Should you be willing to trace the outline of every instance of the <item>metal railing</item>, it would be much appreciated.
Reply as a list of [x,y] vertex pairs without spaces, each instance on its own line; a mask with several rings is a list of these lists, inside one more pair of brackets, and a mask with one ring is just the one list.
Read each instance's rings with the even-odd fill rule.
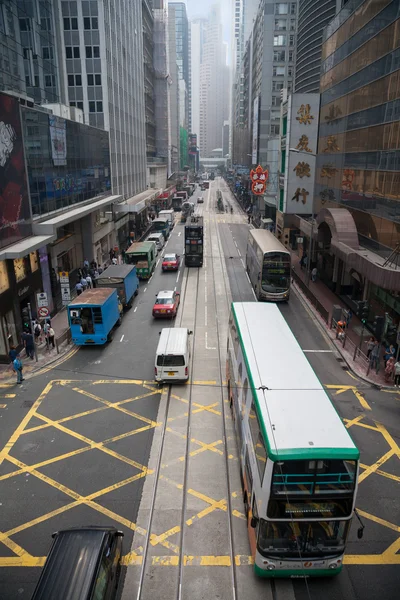
[[63,342],[67,341],[67,343],[70,343],[72,338],[71,337],[71,332],[69,328],[68,328],[59,336],[55,339],[56,349],[58,355],[60,352],[59,347]]

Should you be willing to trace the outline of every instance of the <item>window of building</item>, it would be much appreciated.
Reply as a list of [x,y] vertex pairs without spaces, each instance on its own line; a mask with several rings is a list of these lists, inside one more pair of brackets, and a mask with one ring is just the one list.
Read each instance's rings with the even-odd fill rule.
[[84,101],[78,101],[77,104],[77,108],[81,109],[82,111],[84,107],[83,102]]
[[68,86],[72,87],[73,86],[82,86],[82,78],[81,74],[75,74],[77,75],[69,74],[68,77]]
[[273,57],[273,61],[276,62],[285,61],[286,54],[284,50],[274,50]]
[[73,55],[72,51],[72,47],[70,46],[66,46],[65,51],[66,49],[66,58],[68,59],[72,59]]
[[290,34],[292,35],[289,35],[289,45],[292,46],[294,45],[294,41],[295,37],[294,34]]
[[100,86],[102,85],[101,78],[101,74],[95,74],[95,84],[96,86]]
[[86,58],[99,58],[100,56],[100,51],[99,46],[86,46]]
[[292,19],[290,22],[290,30],[295,30],[296,28],[296,21]]
[[279,124],[272,124],[270,127],[270,131],[271,135],[279,135],[279,128],[280,130]]
[[96,111],[99,113],[103,112],[103,106],[102,101],[97,101],[96,104]]
[[39,77],[40,76],[36,75],[34,77],[34,86],[36,87],[40,87],[40,84]]
[[277,3],[275,6],[275,14],[283,15],[284,14],[288,14],[288,4],[286,3]]
[[281,46],[286,45],[286,35],[276,35],[274,36],[274,40],[273,42],[274,46]]
[[96,111],[96,105],[95,101],[89,101],[89,112],[91,113],[95,113]]
[[30,26],[30,19],[28,18],[20,18],[19,21],[19,26],[21,31],[30,31],[31,27]]
[[297,7],[296,3],[291,3],[290,8],[290,14],[292,15],[296,15]]
[[25,59],[29,59],[30,53],[30,48],[23,48],[23,58]]
[[55,87],[55,76],[53,75],[45,75],[45,87]]
[[272,84],[272,91],[278,91],[282,89],[283,89],[284,85],[285,84],[281,81],[273,81]]
[[275,22],[275,30],[286,30],[287,26],[287,22],[286,19],[276,19]]
[[84,29],[87,30],[91,30],[89,29],[96,30],[98,29],[98,18],[96,17],[84,17]]
[[42,56],[44,60],[53,60],[54,56],[53,49],[53,47],[43,47],[42,50]]
[[49,18],[41,18],[41,23],[40,21],[41,29],[41,30],[46,31],[51,31],[51,19]]
[[94,84],[94,75],[92,74],[87,74],[87,78],[88,86],[93,86]]
[[63,20],[64,26],[64,30],[68,31],[69,30],[78,30],[78,19],[75,17],[71,17],[73,18],[64,18]]
[[281,101],[281,100],[280,96],[272,96],[272,106],[274,106],[275,107],[280,105]]
[[294,52],[293,50],[289,50],[289,61],[293,61],[294,57]]
[[273,76],[284,76],[285,74],[285,67],[283,66],[274,66],[273,69]]
[[291,77],[292,77],[293,73],[293,67],[289,66],[288,69],[288,76]]

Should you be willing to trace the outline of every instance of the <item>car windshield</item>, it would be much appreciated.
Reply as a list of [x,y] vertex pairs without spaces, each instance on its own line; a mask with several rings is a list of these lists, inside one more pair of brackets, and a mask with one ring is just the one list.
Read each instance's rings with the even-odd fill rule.
[[281,555],[294,557],[299,556],[315,557],[343,553],[350,521],[324,521],[292,522],[266,521],[261,519],[259,524],[258,539],[258,548],[263,555]]
[[174,303],[174,301],[172,297],[168,298],[162,297],[164,298],[157,298],[156,303],[156,304],[161,305],[169,305]]
[[176,255],[171,254],[169,255],[165,255],[164,258],[164,262],[176,261]]

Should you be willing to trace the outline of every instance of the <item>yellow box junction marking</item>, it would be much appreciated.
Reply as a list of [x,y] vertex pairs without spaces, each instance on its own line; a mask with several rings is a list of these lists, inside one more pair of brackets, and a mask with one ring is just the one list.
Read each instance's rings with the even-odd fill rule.
[[[125,486],[139,478],[153,474],[146,467],[108,448],[109,443],[161,425],[125,407],[128,403],[154,395],[162,391],[153,382],[142,380],[117,380],[80,381],[72,380],[56,380],[48,384],[0,453],[0,461],[6,460],[15,466],[16,470],[0,477],[0,481],[27,472],[70,497],[71,503],[0,534],[0,541],[15,553],[15,557],[0,558],[0,566],[42,566],[46,557],[33,557],[12,540],[12,536],[80,505],[86,505],[142,536],[146,536],[146,531],[129,520],[98,504],[96,500],[105,494]],[[41,467],[91,450],[96,449],[138,469],[140,473],[87,496],[81,495],[40,472]],[[84,443],[84,447],[29,466],[18,460],[10,454],[20,436],[49,427],[54,427]],[[101,442],[96,442],[67,428],[67,423],[83,416],[94,414],[101,411],[113,409],[143,421],[143,427]],[[50,419],[38,411],[42,402],[55,385],[66,386],[74,385],[72,390],[99,403],[99,407],[57,420]],[[360,483],[373,473],[399,482],[400,478],[382,470],[381,466],[392,456],[400,457],[400,449],[385,427],[376,422],[372,425],[362,422],[366,415],[360,415],[351,420],[345,420],[347,429],[356,426],[379,434],[384,438],[390,449],[373,465],[361,464]],[[87,383],[94,386],[102,384],[139,385],[148,390],[144,394],[113,403],[78,386]],[[179,546],[171,542],[170,538],[181,532],[178,525],[164,532],[150,535],[150,544],[154,547],[160,545],[173,552],[172,556],[152,556],[151,564],[155,566],[177,566],[179,562]],[[345,564],[400,564],[400,535],[381,555],[345,555]],[[227,511],[227,499],[216,500],[190,487],[186,492],[205,503],[205,507],[185,522],[188,527],[216,510]],[[231,556],[185,556],[182,561],[185,566],[231,566]],[[190,452],[190,456],[194,457],[208,451],[222,455],[224,451],[222,439],[208,444],[191,437],[191,443],[198,447]],[[336,390],[336,396],[351,390],[365,410],[371,410],[365,399],[355,386],[327,385],[328,389]],[[144,547],[140,546],[123,557],[122,565],[142,564]],[[363,517],[400,534],[400,527],[364,511],[358,510]],[[200,413],[204,411],[220,416],[218,401],[206,406],[193,402],[192,412]],[[253,564],[252,556],[239,555],[234,558],[235,566],[249,566]],[[173,421],[187,416],[186,410],[185,414],[169,419],[167,430],[182,439],[187,438],[171,427]],[[159,477],[182,491],[184,486],[161,473]],[[42,420],[43,424],[27,428],[32,417]],[[216,385],[216,381],[194,381],[191,385]],[[233,509],[232,516],[246,521],[245,514]],[[172,398],[187,406],[189,400],[172,394]],[[242,492],[233,492],[232,497],[240,496]],[[186,457],[179,457],[175,462],[182,462]],[[161,465],[163,469],[171,465]]]

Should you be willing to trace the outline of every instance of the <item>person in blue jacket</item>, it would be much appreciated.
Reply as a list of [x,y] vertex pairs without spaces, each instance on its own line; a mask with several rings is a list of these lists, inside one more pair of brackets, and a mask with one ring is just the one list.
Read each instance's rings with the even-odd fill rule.
[[16,382],[17,384],[21,384],[24,380],[22,372],[23,371],[23,367],[22,362],[20,359],[19,355],[17,355],[13,362],[13,366],[15,371],[16,371],[17,376],[17,380]]

